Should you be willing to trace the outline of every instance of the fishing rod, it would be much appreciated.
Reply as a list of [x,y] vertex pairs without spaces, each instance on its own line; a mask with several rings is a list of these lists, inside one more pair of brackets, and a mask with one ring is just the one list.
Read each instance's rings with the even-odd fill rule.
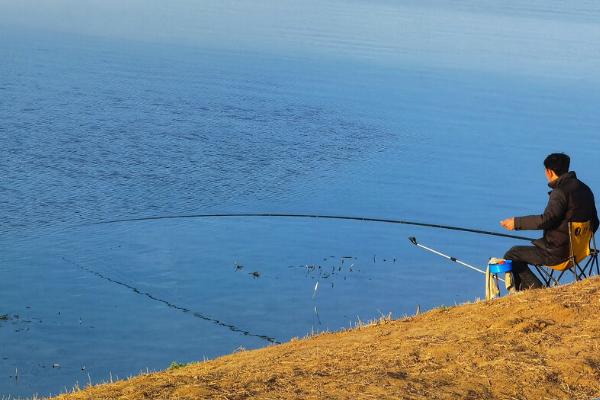
[[467,232],[486,235],[509,238],[528,241],[533,241],[534,239],[527,237],[490,231],[462,227],[402,220],[382,218],[333,215],[305,214],[273,213],[217,213],[213,214],[197,214],[177,215],[153,216],[134,218],[118,219],[85,224],[81,226],[107,224],[126,222],[136,222],[167,219],[202,218],[239,217],[266,217],[289,218],[308,218],[321,219],[344,220],[385,223],[400,224],[441,229]]
[[[416,237],[408,237],[409,241],[416,246],[424,249],[435,254],[443,257],[453,262],[455,262],[485,275],[486,273],[485,271],[479,268],[473,266],[454,257],[445,254],[436,250],[423,245],[417,242]],[[503,282],[505,281],[501,278],[497,278]]]

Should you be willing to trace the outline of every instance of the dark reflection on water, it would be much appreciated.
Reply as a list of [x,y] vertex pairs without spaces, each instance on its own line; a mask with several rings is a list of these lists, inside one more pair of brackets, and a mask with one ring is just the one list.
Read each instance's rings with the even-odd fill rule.
[[[165,299],[159,298],[152,294],[144,291],[130,284],[116,280],[86,266],[63,257],[63,260],[74,264],[83,270],[109,282],[132,290],[135,294],[147,297],[149,299],[163,304],[170,308],[186,313],[190,314],[205,321],[211,322],[222,327],[227,328],[234,332],[240,333],[244,335],[257,337],[271,343],[280,343],[274,338],[264,335],[260,335],[249,332],[235,326],[211,317],[202,314],[185,307],[179,306]],[[257,272],[253,272],[252,275],[257,278],[261,275]]]
[[[600,186],[597,158],[600,125],[596,45],[600,30],[589,16],[599,15],[596,5],[583,1],[566,7],[556,2],[506,3],[484,6],[471,2],[342,2],[258,2],[254,5],[204,2],[201,18],[244,17],[246,31],[219,36],[228,25],[198,28],[204,41],[197,48],[0,29],[0,336],[0,394],[15,396],[54,393],[85,384],[167,367],[173,361],[185,362],[220,356],[241,348],[256,348],[315,332],[340,329],[390,313],[396,317],[441,305],[473,300],[484,293],[480,275],[415,249],[405,238],[413,235],[427,244],[479,266],[516,243],[510,239],[364,222],[250,219],[136,221],[94,226],[80,224],[137,217],[234,211],[307,213],[383,217],[498,230],[498,221],[510,215],[540,212],[547,198],[541,160],[550,151],[568,151],[579,176],[597,191]],[[254,23],[274,14],[272,25]]]

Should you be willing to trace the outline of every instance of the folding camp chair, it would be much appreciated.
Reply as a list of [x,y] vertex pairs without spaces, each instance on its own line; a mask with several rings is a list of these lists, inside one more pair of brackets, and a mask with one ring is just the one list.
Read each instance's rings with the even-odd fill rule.
[[[591,228],[591,221],[585,222],[569,222],[570,255],[566,261],[557,265],[548,266],[534,265],[546,287],[558,285],[566,271],[572,271],[575,280],[579,280],[591,276],[595,269],[596,274],[600,275],[600,268],[598,258],[599,252],[597,248],[593,231]],[[586,259],[585,265],[579,264]]]

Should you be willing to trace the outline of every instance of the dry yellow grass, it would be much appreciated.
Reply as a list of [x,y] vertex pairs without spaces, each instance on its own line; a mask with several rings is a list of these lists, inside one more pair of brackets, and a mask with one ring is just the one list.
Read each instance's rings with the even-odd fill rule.
[[534,290],[491,301],[437,309],[418,316],[397,320],[383,320],[376,324],[351,330],[318,336],[253,351],[246,351],[168,371],[139,376],[128,380],[89,388],[76,393],[59,396],[59,399],[364,399],[589,399],[600,396],[600,278],[593,278],[578,283],[551,289]]

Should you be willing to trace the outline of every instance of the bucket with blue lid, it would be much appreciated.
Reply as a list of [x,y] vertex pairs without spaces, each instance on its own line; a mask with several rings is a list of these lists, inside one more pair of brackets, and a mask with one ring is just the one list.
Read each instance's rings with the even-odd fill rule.
[[495,274],[508,272],[512,271],[512,261],[510,260],[501,259],[495,258],[491,258],[488,264],[490,273],[495,273]]

